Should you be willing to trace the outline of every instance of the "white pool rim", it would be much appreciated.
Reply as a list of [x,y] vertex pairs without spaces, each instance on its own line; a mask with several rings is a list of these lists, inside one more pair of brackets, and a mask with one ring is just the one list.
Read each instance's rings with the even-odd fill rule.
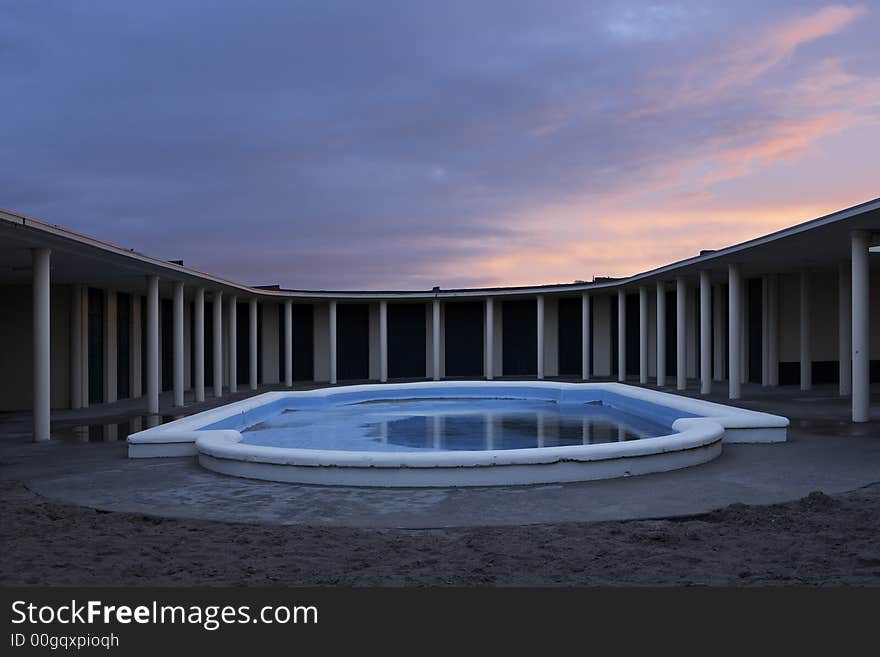
[[[305,391],[269,392],[143,431],[128,437],[130,458],[197,455],[202,467],[225,474],[257,479],[312,484],[363,486],[483,486],[550,483],[590,480],[666,471],[706,462],[720,455],[722,442],[776,442],[786,440],[787,418],[617,383],[575,383],[544,381],[460,381],[343,386]],[[377,452],[280,448],[243,443],[241,431],[233,429],[203,429],[220,421],[239,416],[245,425],[248,415],[286,398],[320,397],[332,401],[333,396],[363,392],[378,400],[389,395],[438,389],[454,396],[456,388],[485,388],[487,396],[493,389],[542,388],[551,391],[606,391],[632,400],[650,403],[689,415],[673,420],[669,435],[621,442],[505,450],[474,450]]]

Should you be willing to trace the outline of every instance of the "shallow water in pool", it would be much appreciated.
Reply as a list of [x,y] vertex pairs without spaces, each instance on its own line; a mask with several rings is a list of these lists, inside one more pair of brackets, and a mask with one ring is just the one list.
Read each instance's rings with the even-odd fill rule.
[[592,404],[559,404],[548,401],[477,399],[448,400],[432,399],[404,401],[379,401],[306,410],[287,410],[243,431],[243,444],[291,448],[360,451],[485,450],[565,446],[634,440],[670,434],[670,428],[654,421],[607,406]]

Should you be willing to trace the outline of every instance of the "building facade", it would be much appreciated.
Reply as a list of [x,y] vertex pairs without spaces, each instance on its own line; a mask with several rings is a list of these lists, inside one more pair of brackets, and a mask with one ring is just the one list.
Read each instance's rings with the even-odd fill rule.
[[390,292],[321,292],[248,287],[171,262],[163,261],[7,211],[0,211],[0,342],[3,376],[0,380],[0,411],[33,410],[35,440],[49,440],[52,409],[77,408],[138,398],[148,413],[158,413],[160,392],[169,391],[176,406],[266,385],[293,386],[295,381],[326,382],[402,379],[570,377],[585,380],[604,378],[682,390],[697,381],[702,394],[724,387],[730,399],[739,399],[743,383],[811,389],[816,384],[836,384],[841,396],[851,397],[853,422],[865,422],[870,417],[870,384],[880,378],[880,198],[769,235],[621,279],[598,279],[588,283],[507,288]]

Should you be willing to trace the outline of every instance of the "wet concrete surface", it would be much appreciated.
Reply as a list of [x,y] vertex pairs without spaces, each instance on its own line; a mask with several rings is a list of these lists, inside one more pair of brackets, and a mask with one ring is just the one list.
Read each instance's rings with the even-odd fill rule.
[[[0,479],[20,481],[30,490],[50,499],[103,510],[126,511],[171,517],[268,524],[422,528],[514,525],[684,516],[703,513],[734,503],[768,504],[797,499],[815,491],[836,495],[880,481],[880,420],[856,425],[848,422],[848,400],[837,398],[830,387],[803,394],[788,387],[770,391],[746,385],[741,406],[785,415],[792,420],[788,443],[757,445],[725,445],[722,456],[708,464],[674,472],[577,484],[471,489],[371,489],[290,485],[221,476],[201,469],[194,458],[128,460],[123,435],[134,427],[163,419],[144,416],[136,404],[58,413],[53,424],[53,440],[39,445],[29,442],[29,417],[9,414],[0,417]],[[212,402],[179,409],[162,408],[165,418],[205,410]],[[725,402],[720,390],[710,399]],[[212,405],[232,400],[225,397]]]

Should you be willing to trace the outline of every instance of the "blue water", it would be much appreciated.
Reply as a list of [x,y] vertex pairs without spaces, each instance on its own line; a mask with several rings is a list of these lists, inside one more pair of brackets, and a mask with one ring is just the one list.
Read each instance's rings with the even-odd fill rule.
[[284,410],[243,431],[243,443],[277,447],[355,451],[488,450],[563,446],[635,440],[669,434],[669,427],[655,421],[600,404],[559,403],[539,400],[463,399],[420,399],[359,403],[314,409]]

